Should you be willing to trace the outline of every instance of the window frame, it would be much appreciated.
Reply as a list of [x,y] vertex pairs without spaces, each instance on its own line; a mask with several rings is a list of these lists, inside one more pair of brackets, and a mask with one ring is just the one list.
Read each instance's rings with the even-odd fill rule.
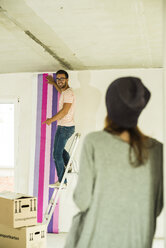
[[6,170],[11,169],[9,170],[14,170],[17,164],[18,152],[18,138],[19,122],[19,101],[20,103],[19,97],[1,97],[0,95],[0,104],[14,104],[14,167],[6,167],[0,166],[0,170]]

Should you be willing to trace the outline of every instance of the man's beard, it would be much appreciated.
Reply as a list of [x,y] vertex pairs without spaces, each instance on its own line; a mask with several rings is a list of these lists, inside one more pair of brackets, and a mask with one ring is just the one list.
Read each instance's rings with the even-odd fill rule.
[[60,87],[61,89],[66,87],[67,84],[66,83]]

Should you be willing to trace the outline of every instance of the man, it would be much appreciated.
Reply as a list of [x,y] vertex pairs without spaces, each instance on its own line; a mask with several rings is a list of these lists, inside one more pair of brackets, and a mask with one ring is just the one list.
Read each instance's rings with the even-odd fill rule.
[[[52,76],[47,76],[48,83],[53,85],[61,94],[59,102],[59,111],[56,115],[51,118],[49,118],[42,124],[46,123],[48,125],[52,124],[53,122],[57,121],[57,130],[55,135],[54,144],[53,156],[55,164],[57,171],[58,181],[53,184],[49,186],[52,187],[59,187],[63,177],[64,173],[65,170],[64,165],[66,166],[69,160],[69,154],[64,148],[68,139],[71,137],[75,130],[74,118],[75,98],[72,88],[69,87],[68,82],[68,74],[65,70],[60,70],[56,72],[56,79],[55,83],[54,80]],[[65,186],[67,185],[67,181],[65,178]]]

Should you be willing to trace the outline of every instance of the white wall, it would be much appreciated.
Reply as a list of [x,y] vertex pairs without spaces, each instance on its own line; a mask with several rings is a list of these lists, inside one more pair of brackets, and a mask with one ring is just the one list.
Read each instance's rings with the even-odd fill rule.
[[[76,131],[81,132],[82,135],[76,156],[77,161],[78,160],[83,138],[88,132],[102,129],[104,124],[104,119],[106,114],[105,103],[105,93],[107,88],[111,81],[121,76],[137,76],[141,78],[146,86],[150,89],[152,96],[150,101],[146,108],[143,112],[139,120],[139,125],[143,132],[156,138],[163,142],[163,94],[162,69],[132,69],[128,70],[112,70],[90,71],[74,71],[69,72],[70,78],[70,85],[75,91],[77,103],[76,108],[76,114],[75,118],[76,124]],[[26,193],[32,192],[31,190],[33,185],[32,176],[30,172],[33,174],[32,170],[34,155],[35,133],[36,103],[37,98],[36,79],[36,74],[26,73],[28,74],[8,74],[0,75],[0,98],[16,97],[20,97],[20,104],[18,122],[19,128],[18,157],[15,167],[15,187],[16,191]],[[77,179],[76,175],[69,175],[69,186],[67,190],[63,192],[60,203],[60,231],[67,232],[70,226],[73,215],[77,210],[72,200],[72,195]],[[162,236],[162,231],[160,227],[158,230],[160,236]],[[68,145],[71,143],[71,139]]]

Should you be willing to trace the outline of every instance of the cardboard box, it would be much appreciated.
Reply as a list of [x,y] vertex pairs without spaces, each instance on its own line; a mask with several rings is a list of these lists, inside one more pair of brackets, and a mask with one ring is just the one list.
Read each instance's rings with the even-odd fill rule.
[[8,226],[2,225],[0,225],[0,248],[46,248],[46,232],[47,228],[46,225],[42,224],[37,224],[36,226],[32,226],[19,228],[13,228]]
[[15,228],[26,226],[36,225],[37,223],[37,201],[36,197],[33,197],[13,192],[5,191],[0,193],[0,224],[6,225]]

